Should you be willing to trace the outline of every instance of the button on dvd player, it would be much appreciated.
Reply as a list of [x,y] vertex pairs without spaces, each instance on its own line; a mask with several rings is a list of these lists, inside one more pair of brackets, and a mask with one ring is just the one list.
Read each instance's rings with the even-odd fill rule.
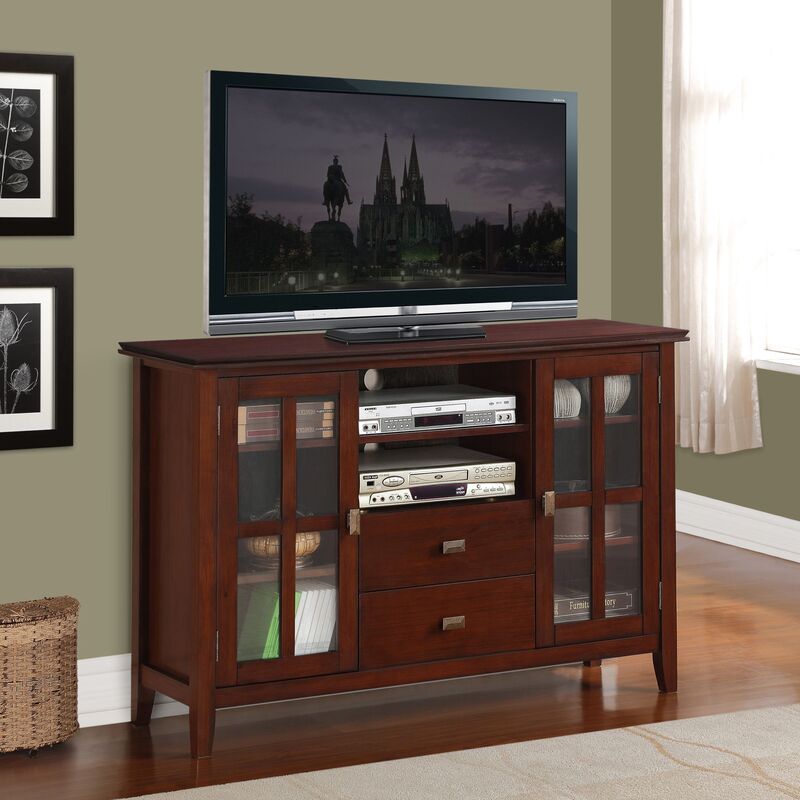
[[455,428],[515,424],[516,400],[515,396],[463,385],[451,385],[361,392],[359,396],[359,432],[363,435],[388,434],[422,430],[437,430]]

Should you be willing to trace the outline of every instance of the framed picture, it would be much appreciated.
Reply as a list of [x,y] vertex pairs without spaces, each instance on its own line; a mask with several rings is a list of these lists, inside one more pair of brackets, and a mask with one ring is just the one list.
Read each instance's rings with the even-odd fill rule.
[[15,268],[0,270],[0,410],[0,449],[13,449],[68,446],[73,444],[73,270],[69,268]]
[[45,235],[74,235],[74,60],[72,56],[0,53],[0,235],[28,236]]

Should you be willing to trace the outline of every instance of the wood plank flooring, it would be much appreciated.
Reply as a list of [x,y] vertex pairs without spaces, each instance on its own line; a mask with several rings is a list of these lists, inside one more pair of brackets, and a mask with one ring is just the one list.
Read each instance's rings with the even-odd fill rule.
[[122,724],[81,730],[72,740],[31,758],[23,754],[0,755],[0,797],[16,800],[102,800],[443,751],[475,747],[745,709],[800,702],[800,565],[680,534],[678,541],[679,613],[679,693],[659,695],[649,655],[606,661],[599,669],[574,665],[272,704],[219,712],[213,758],[194,762],[188,757],[188,718],[155,719],[148,730]]

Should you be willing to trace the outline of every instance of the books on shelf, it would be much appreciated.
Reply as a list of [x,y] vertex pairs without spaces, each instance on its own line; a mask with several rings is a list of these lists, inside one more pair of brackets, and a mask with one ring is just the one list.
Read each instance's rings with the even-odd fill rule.
[[295,621],[295,656],[328,651],[335,645],[335,635],[337,612],[337,588],[332,584],[317,580],[303,579],[297,581],[298,588],[303,596],[297,611]]
[[[269,659],[279,658],[280,653],[280,594],[278,584],[270,582],[239,588],[238,603],[238,618],[239,622],[237,656],[238,661]],[[295,609],[301,600],[301,592],[295,592]]]
[[[263,442],[278,441],[281,435],[281,407],[279,402],[238,407],[238,432],[237,441],[239,445]],[[335,401],[298,401],[296,407],[296,435],[298,439],[316,439],[333,438],[335,434]]]
[[[591,597],[583,591],[567,589],[556,593],[554,600],[554,618],[556,623],[572,621],[591,619]],[[638,588],[611,590],[605,593],[605,611],[606,617],[633,615],[640,613]]]
[[[272,582],[239,586],[238,603],[238,636],[237,657],[239,661],[272,659],[280,657],[280,601],[278,584]],[[328,651],[335,645],[337,610],[337,589],[335,585],[317,580],[299,579],[295,595],[295,656]]]

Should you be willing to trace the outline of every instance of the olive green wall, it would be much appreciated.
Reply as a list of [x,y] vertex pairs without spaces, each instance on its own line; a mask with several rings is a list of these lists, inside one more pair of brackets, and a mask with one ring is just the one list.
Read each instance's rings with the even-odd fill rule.
[[0,30],[0,51],[74,54],[76,61],[76,237],[48,239],[4,238],[0,243],[0,266],[75,266],[76,286],[75,446],[68,449],[0,452],[0,602],[66,592],[81,600],[80,657],[90,657],[129,651],[129,363],[115,353],[118,340],[201,336],[202,285],[204,72],[219,69],[574,90],[579,93],[580,190],[579,197],[581,311],[586,317],[611,315],[611,13],[609,0],[432,3],[407,0],[398,11],[378,2],[253,3],[235,0],[215,4],[140,1],[123,4],[75,0],[21,5],[15,12],[15,26]]
[[[613,248],[612,311],[614,318],[640,322],[658,323],[662,320],[661,241],[661,106],[662,0],[612,0],[612,234]],[[798,413],[800,406],[800,376],[759,371],[759,386],[765,447],[724,456],[694,454],[684,448],[677,451],[677,486],[684,490],[795,519],[800,519],[800,495],[797,464],[800,436]]]

